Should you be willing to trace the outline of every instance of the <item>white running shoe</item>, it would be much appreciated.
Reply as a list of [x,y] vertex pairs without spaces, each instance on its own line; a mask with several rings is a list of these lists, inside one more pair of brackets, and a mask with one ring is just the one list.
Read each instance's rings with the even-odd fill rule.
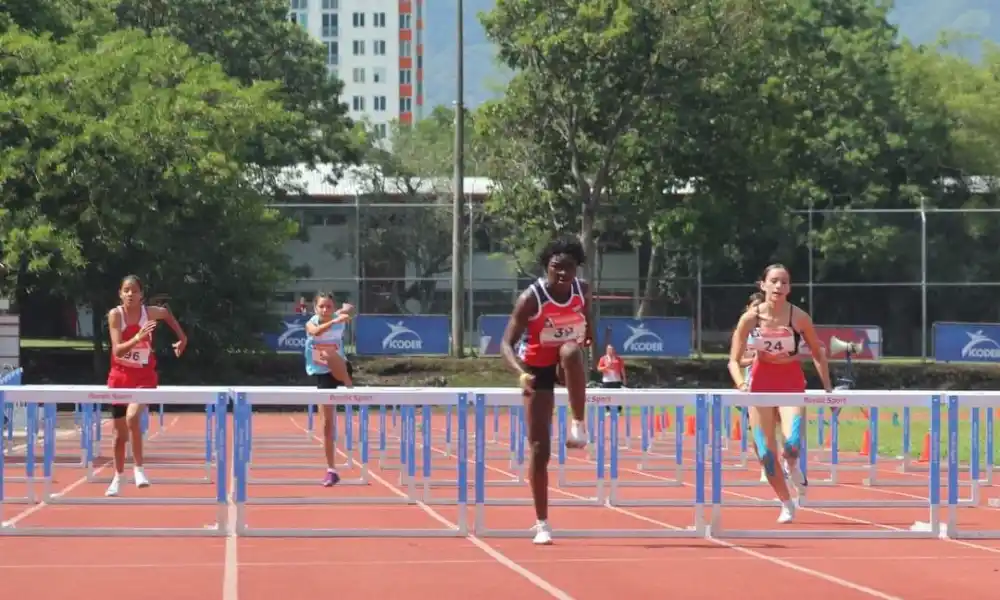
[[787,461],[786,466],[788,474],[788,479],[792,484],[799,499],[805,498],[808,491],[808,482],[800,468],[797,460]]
[[588,444],[585,426],[583,422],[574,420],[570,428],[569,436],[566,441],[566,448],[577,449],[585,448]]
[[538,521],[533,528],[534,533],[533,544],[538,545],[552,545],[552,531],[547,521]]
[[760,477],[760,482],[763,483],[768,483],[768,479],[765,468],[761,466]]
[[151,484],[149,480],[145,474],[142,467],[134,467],[134,479],[136,487],[142,489],[150,486]]
[[791,501],[781,503],[783,504],[777,521],[780,524],[785,524],[790,523],[794,520],[795,514],[795,504]]
[[110,497],[115,497],[119,494],[122,476],[121,474],[115,474],[112,479],[105,493],[105,496]]

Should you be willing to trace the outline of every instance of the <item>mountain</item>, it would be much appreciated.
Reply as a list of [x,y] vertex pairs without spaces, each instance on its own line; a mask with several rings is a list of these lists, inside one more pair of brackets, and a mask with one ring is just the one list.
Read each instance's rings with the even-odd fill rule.
[[[947,30],[977,35],[1000,44],[1000,3],[995,0],[896,0],[891,16],[892,21],[900,27],[901,35],[917,43],[934,43],[940,32]],[[451,105],[456,95],[455,57],[456,45],[456,9],[458,0],[433,0],[425,3],[426,21],[425,66],[425,98],[428,110],[438,104]],[[494,0],[464,0],[465,100],[467,106],[474,108],[484,101],[498,96],[510,75],[510,71],[497,63],[493,47],[486,37],[478,15],[493,8]],[[975,60],[979,55],[979,42],[963,41],[952,45],[953,50]]]

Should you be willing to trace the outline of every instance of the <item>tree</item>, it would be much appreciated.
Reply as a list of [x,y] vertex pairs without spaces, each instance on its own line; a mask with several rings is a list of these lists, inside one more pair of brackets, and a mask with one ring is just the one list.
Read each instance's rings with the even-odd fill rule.
[[[6,259],[19,267],[19,287],[43,286],[94,306],[96,333],[101,331],[102,307],[113,305],[119,280],[126,273],[139,273],[152,291],[170,293],[170,303],[192,335],[192,353],[254,347],[256,335],[268,326],[268,299],[289,271],[283,245],[294,233],[294,225],[265,207],[272,192],[264,169],[249,168],[244,161],[249,139],[283,138],[301,127],[305,118],[274,101],[275,85],[264,83],[246,87],[227,77],[217,65],[193,55],[185,45],[163,35],[126,31],[96,37],[88,35],[55,42],[12,29],[0,39],[0,70],[6,78],[0,96],[0,135],[6,143],[0,157],[0,242]],[[95,336],[95,353],[99,353],[103,336]]]
[[121,0],[116,8],[120,27],[135,27],[156,35],[166,34],[187,44],[197,53],[202,53],[216,60],[227,74],[248,87],[262,81],[278,82],[279,87],[272,89],[273,98],[281,102],[287,110],[299,113],[298,129],[286,129],[282,138],[255,136],[244,146],[248,152],[247,161],[262,166],[286,166],[298,163],[348,165],[358,160],[356,143],[346,105],[340,101],[344,84],[329,74],[326,63],[327,51],[323,45],[311,38],[301,25],[289,21],[287,0]]
[[[434,300],[439,281],[447,279],[452,267],[452,233],[454,110],[437,106],[427,117],[412,125],[393,124],[386,140],[369,134],[363,158],[365,166],[350,171],[350,177],[360,188],[357,226],[362,233],[331,245],[330,250],[338,257],[354,254],[356,245],[360,253],[361,275],[369,284],[364,294],[366,307],[379,306],[378,310],[422,313],[447,310],[445,306],[435,305]],[[484,151],[481,142],[473,135],[466,139],[466,161],[470,172],[474,173]],[[473,128],[470,114],[467,129]]]

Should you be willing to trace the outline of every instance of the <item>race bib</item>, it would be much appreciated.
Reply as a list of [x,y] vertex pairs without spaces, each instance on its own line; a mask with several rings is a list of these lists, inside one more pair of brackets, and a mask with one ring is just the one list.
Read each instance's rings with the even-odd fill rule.
[[321,363],[327,360],[323,357],[323,353],[332,354],[338,354],[340,349],[340,344],[318,344],[313,346],[312,355],[313,363]]
[[758,330],[753,334],[753,342],[750,346],[750,348],[759,352],[770,355],[787,355],[796,351],[794,335],[786,329],[764,331]]
[[577,314],[571,314],[547,318],[539,336],[540,344],[544,346],[558,346],[568,342],[574,342],[582,340],[585,334],[586,324],[585,316]]
[[127,366],[134,367],[141,367],[147,365],[149,361],[151,350],[149,346],[136,346],[125,355],[119,359],[119,362]]

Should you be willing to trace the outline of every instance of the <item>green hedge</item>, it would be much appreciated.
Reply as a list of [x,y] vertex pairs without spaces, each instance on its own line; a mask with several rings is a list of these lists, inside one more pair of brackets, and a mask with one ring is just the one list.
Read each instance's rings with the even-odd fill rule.
[[[516,381],[499,358],[376,358],[358,357],[354,359],[358,385],[453,386],[514,386]],[[310,379],[305,375],[301,355],[249,354],[210,359],[193,355],[178,359],[168,356],[160,358],[161,382],[171,385],[310,385]],[[997,367],[981,365],[911,364],[885,363],[855,363],[855,374],[860,389],[1000,390],[1000,371]],[[93,354],[76,349],[22,349],[22,363],[25,368],[25,384],[95,384],[105,382],[108,357],[101,357],[95,362]],[[731,386],[725,360],[665,360],[629,361],[629,382],[631,387],[722,388]],[[811,386],[819,387],[810,364],[806,364]],[[838,364],[833,367],[835,371],[842,370],[843,366]]]

